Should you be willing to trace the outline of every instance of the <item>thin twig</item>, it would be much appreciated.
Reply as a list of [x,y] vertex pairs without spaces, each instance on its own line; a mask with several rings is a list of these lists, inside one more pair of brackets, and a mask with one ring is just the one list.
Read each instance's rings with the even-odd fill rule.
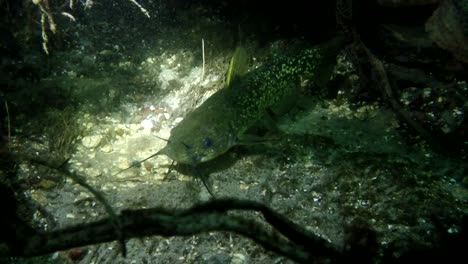
[[205,53],[204,44],[204,40],[202,37],[202,59],[203,63],[202,66],[202,70],[201,81],[203,81],[205,72]]
[[4,101],[6,111],[7,115],[7,127],[8,133],[7,131],[8,135],[8,149],[11,150],[10,141],[11,143],[11,129],[10,116],[9,109],[7,101]]
[[137,0],[128,0],[131,2],[135,4],[141,11],[146,17],[150,18],[150,15],[148,11],[141,5],[137,2],[135,1]]

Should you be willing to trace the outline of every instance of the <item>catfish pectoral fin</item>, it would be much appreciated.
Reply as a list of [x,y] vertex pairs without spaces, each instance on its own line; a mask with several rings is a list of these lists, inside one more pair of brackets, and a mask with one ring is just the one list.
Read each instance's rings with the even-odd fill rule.
[[258,136],[251,134],[244,134],[239,140],[236,145],[246,145],[263,144],[274,141],[278,140],[278,138],[265,136]]

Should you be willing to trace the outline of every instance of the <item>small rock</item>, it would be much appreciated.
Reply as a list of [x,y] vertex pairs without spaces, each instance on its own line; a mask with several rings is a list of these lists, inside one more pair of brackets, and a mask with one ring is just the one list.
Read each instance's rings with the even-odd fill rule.
[[67,215],[66,213],[66,218],[73,219],[75,218],[75,215],[70,213],[68,213]]
[[99,170],[94,168],[86,168],[85,170],[84,168],[84,173],[89,176],[92,177],[96,177],[101,175],[101,174]]
[[106,145],[102,147],[101,150],[101,151],[105,153],[109,153],[113,151],[113,147],[110,145]]
[[145,130],[151,130],[154,126],[154,125],[152,121],[153,120],[146,119],[144,120],[140,123],[141,127]]
[[54,188],[56,185],[57,187],[57,182],[49,180],[42,180],[39,182],[39,186],[43,189],[47,189],[46,190]]
[[89,148],[89,149],[97,147],[100,143],[102,138],[100,135],[93,135],[91,136],[87,136],[82,139],[82,143],[84,147]]
[[121,161],[123,162],[119,162],[117,165],[117,168],[121,170],[128,168],[131,164],[127,161]]
[[231,263],[234,264],[243,264],[248,262],[248,261],[245,255],[244,255],[240,253],[236,253],[232,254],[232,256]]
[[154,167],[154,164],[148,161],[145,161],[143,165],[145,166],[143,167],[147,170],[145,171],[151,172]]
[[181,117],[177,117],[176,119],[175,117],[174,124],[176,124],[180,123],[183,119],[182,117]]

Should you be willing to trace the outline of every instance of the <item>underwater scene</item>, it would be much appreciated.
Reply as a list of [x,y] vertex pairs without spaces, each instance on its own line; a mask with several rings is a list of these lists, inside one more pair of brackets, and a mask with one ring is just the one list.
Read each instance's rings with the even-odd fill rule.
[[466,257],[468,225],[468,73],[468,0],[322,0],[316,1],[216,0],[0,0],[0,194],[2,209],[0,216],[0,263],[96,264],[107,263],[233,263],[404,263],[425,262],[453,263]]

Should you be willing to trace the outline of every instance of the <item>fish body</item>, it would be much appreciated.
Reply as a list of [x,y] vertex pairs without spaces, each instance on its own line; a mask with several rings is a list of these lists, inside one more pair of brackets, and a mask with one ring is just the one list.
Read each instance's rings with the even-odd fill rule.
[[298,78],[305,73],[312,74],[318,73],[320,68],[325,62],[329,63],[330,59],[335,60],[339,44],[334,41],[333,45],[323,45],[307,49],[292,57],[278,58],[238,77],[230,80],[229,86],[218,91],[210,97],[201,105],[186,116],[172,131],[167,146],[158,153],[168,156],[173,160],[183,164],[194,165],[211,160],[224,153],[239,142],[246,130],[253,126],[266,114],[267,110],[273,107],[289,96],[294,95]]

